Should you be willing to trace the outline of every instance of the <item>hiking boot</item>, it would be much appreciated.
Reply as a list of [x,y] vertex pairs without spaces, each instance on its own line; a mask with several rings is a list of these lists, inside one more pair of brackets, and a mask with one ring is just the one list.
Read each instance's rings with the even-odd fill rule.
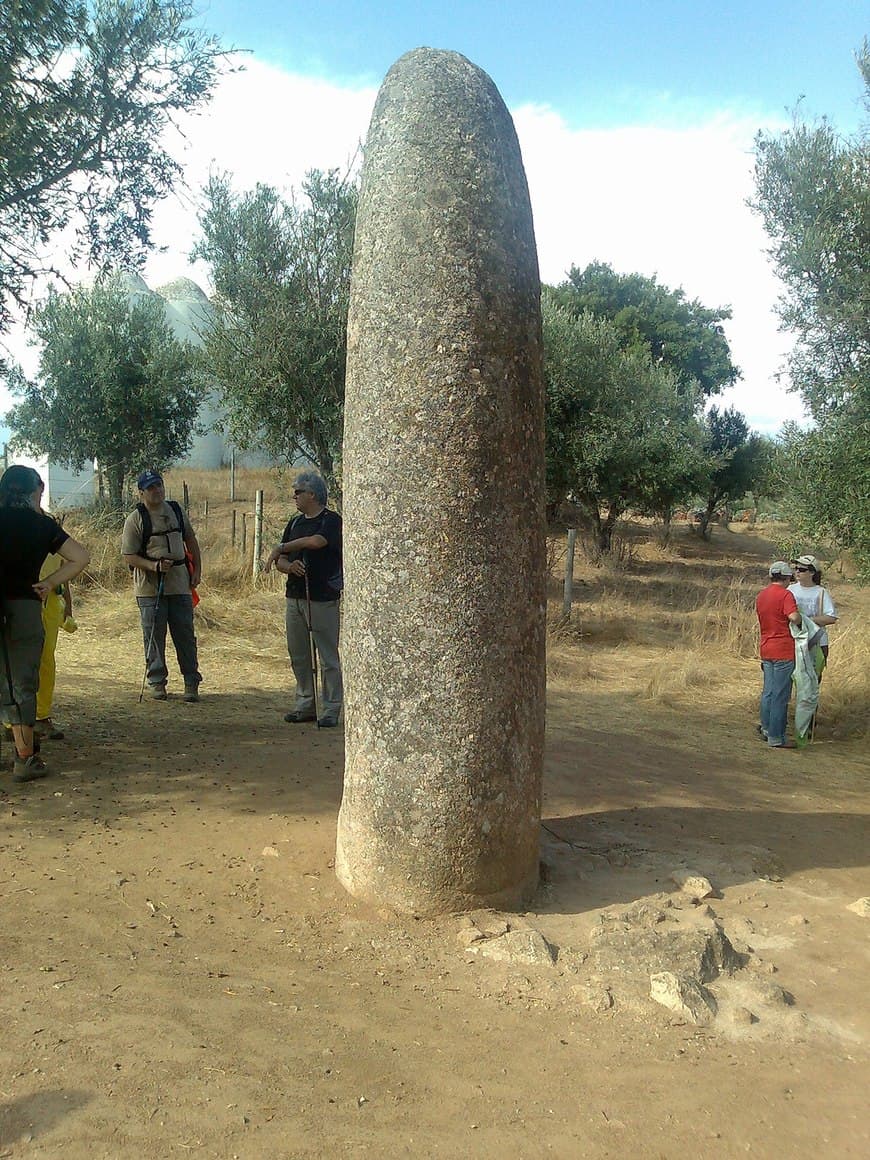
[[149,685],[149,692],[152,699],[157,700],[168,700],[166,685],[162,684],[160,685]]
[[51,740],[63,740],[65,735],[63,730],[56,728],[51,718],[37,719],[34,728],[35,734],[41,737]]
[[304,723],[316,721],[316,715],[312,712],[305,713],[296,711],[291,711],[284,715],[284,721],[288,723]]
[[16,754],[13,767],[12,780],[19,783],[29,782],[46,776],[48,772],[47,767],[38,754],[34,753],[25,758]]
[[185,684],[183,697],[183,701],[189,703],[194,703],[199,701],[198,685],[194,683],[195,684]]
[[318,728],[328,728],[337,727],[338,723],[338,719],[330,716],[322,716],[318,721]]

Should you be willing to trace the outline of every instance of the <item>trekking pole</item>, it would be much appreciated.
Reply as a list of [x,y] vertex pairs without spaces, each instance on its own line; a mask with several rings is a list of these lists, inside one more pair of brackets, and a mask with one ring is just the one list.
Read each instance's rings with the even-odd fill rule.
[[151,632],[146,648],[145,669],[139,696],[137,703],[141,704],[143,699],[149,664],[150,654],[152,649],[156,627],[157,618],[161,597],[163,593],[165,574],[161,571],[157,587],[156,601],[155,601]]
[[315,718],[319,730],[320,722],[317,701],[317,656],[312,627],[312,612],[308,574],[306,568],[305,577],[305,587],[307,610],[307,623],[310,659],[312,674]]

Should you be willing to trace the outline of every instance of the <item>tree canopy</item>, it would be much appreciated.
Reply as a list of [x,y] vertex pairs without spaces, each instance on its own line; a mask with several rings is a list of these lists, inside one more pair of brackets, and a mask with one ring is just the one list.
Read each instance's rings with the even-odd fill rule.
[[663,515],[698,488],[701,436],[694,415],[699,399],[698,390],[685,387],[671,370],[653,362],[648,351],[637,344],[626,347],[614,322],[585,313],[576,316],[559,303],[559,294],[545,289],[542,300],[547,400],[547,487],[551,507],[570,494],[592,520],[599,546],[607,551],[617,519],[630,507]]
[[111,503],[122,506],[125,480],[147,466],[163,467],[188,452],[203,391],[192,350],[176,340],[165,320],[163,301],[155,295],[143,294],[132,300],[125,290],[109,284],[78,289],[68,294],[52,293],[34,313],[33,332],[43,345],[37,381],[28,381],[17,367],[10,376],[11,391],[21,399],[4,418],[13,431],[13,445],[50,456],[74,469],[81,469],[87,460],[96,459],[105,478]]
[[700,521],[700,533],[708,539],[710,523],[719,505],[740,499],[748,492],[764,484],[772,460],[773,448],[771,441],[758,434],[751,433],[744,416],[733,407],[722,410],[713,405],[703,419],[703,453],[704,461],[703,482],[700,490],[704,503]]
[[52,268],[48,247],[62,232],[70,263],[83,257],[101,267],[111,263],[135,268],[151,244],[151,208],[181,177],[181,166],[166,149],[166,132],[180,113],[198,111],[210,97],[222,55],[215,40],[191,27],[192,4],[179,0],[0,0],[0,333],[7,328],[13,308],[25,304],[34,278]]
[[730,350],[721,323],[732,316],[729,308],[706,308],[696,299],[688,300],[681,289],[671,290],[656,280],[638,273],[620,274],[604,263],[592,262],[583,271],[572,265],[568,279],[556,288],[556,301],[576,316],[584,311],[613,323],[623,348],[644,347],[655,364],[661,364],[672,371],[685,387],[697,385],[706,397],[737,381],[740,371],[731,361]]
[[[790,426],[785,436],[794,470],[788,489],[798,533],[811,537],[829,537],[837,544],[854,549],[864,576],[870,576],[870,360],[870,140],[866,123],[853,139],[843,138],[827,120],[810,125],[796,115],[792,127],[781,134],[759,134],[756,143],[756,202],[771,242],[770,255],[787,290],[780,307],[781,326],[794,334],[797,342],[787,364],[792,388],[799,393],[817,426],[806,433]],[[864,104],[870,114],[870,49],[866,40],[857,59],[864,83]],[[808,463],[815,464],[815,473],[807,472]]]
[[215,288],[215,320],[202,335],[204,362],[218,386],[230,434],[240,448],[261,448],[281,461],[292,463],[301,454],[312,460],[330,481],[334,480],[341,447],[346,350],[346,331],[357,187],[334,172],[311,171],[303,183],[299,200],[286,201],[272,188],[259,184],[251,193],[233,194],[228,176],[213,177],[206,190],[206,206],[200,220],[203,234],[194,252],[209,263]]

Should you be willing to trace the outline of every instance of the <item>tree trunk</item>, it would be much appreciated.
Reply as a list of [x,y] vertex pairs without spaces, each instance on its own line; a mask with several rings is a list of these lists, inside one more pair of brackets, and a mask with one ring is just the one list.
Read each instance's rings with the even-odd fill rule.
[[124,492],[123,487],[126,473],[123,465],[110,465],[105,470],[109,503],[115,510],[121,510],[124,506]]
[[615,504],[611,504],[608,509],[607,515],[603,521],[598,516],[597,526],[598,544],[601,551],[609,553],[612,548],[612,539],[615,526],[622,511],[622,508]]
[[712,534],[712,530],[711,525],[718,497],[710,497],[702,514],[699,521],[699,531],[703,539],[709,541]]

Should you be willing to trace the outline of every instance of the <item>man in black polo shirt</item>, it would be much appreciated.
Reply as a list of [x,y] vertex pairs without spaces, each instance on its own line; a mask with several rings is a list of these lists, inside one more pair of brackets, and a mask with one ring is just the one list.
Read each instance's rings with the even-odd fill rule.
[[304,472],[296,480],[294,495],[298,513],[287,524],[280,543],[273,548],[263,567],[267,573],[274,564],[286,577],[286,640],[292,668],[297,683],[295,708],[284,716],[286,722],[299,723],[316,720],[316,705],[309,636],[310,627],[320,664],[322,687],[322,712],[318,723],[322,728],[338,725],[343,699],[342,676],[338,648],[339,636],[339,603],[342,586],[342,523],[340,515],[326,508],[327,494],[323,479],[315,472]]

